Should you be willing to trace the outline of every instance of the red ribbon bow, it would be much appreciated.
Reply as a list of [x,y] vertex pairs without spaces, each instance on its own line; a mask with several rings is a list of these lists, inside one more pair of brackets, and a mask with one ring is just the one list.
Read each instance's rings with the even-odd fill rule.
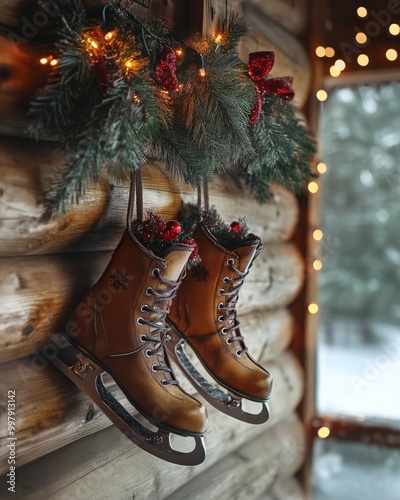
[[294,98],[294,92],[291,86],[293,81],[292,77],[271,78],[267,79],[266,77],[270,72],[274,64],[275,52],[267,51],[258,52],[250,53],[249,56],[248,73],[256,88],[257,94],[257,100],[250,112],[250,120],[252,125],[255,125],[258,119],[262,109],[263,98],[266,92],[289,102]]
[[176,55],[175,51],[171,48],[166,47],[162,50],[158,56],[156,65],[155,69],[156,79],[159,84],[163,90],[170,91],[176,91],[179,87],[179,83],[175,73],[177,68],[177,64]]

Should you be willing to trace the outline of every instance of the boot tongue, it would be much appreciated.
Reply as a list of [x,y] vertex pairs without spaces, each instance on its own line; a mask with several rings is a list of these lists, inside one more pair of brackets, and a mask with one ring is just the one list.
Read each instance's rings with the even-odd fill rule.
[[238,270],[242,272],[247,272],[252,262],[258,253],[260,243],[260,239],[258,237],[247,242],[241,243],[238,245],[236,245],[230,250],[234,253],[239,257]]
[[262,247],[262,243],[260,238],[254,234],[250,234],[247,240],[241,242],[234,245],[229,246],[228,248],[221,246],[217,239],[207,227],[203,226],[203,229],[210,239],[216,243],[221,249],[226,250],[232,252],[239,257],[238,270],[242,272],[247,272],[248,268],[249,268],[251,263],[258,254]]
[[186,265],[193,248],[186,245],[178,244],[166,249],[161,256],[166,262],[166,269],[162,272],[162,276],[166,279],[170,281],[178,281],[181,274]]
[[[166,267],[161,272],[163,278],[169,281],[176,282],[178,281],[192,251],[193,247],[186,245],[177,244],[166,249],[158,255],[159,259],[163,259],[166,265]],[[159,324],[160,328],[164,326],[162,314],[150,313],[148,319]],[[155,303],[158,307],[166,310],[170,305],[170,300],[165,299],[156,299]],[[160,281],[157,285],[158,292],[169,289],[168,285]],[[159,360],[160,364],[165,364],[165,362],[161,363],[162,355],[160,355]]]

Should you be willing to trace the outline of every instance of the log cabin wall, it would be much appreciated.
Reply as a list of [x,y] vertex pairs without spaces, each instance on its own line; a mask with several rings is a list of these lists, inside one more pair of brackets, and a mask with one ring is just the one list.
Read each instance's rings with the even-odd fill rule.
[[[88,192],[83,201],[60,219],[45,210],[41,202],[53,172],[64,160],[55,143],[33,143],[22,135],[27,102],[44,79],[38,68],[39,42],[11,44],[9,34],[19,32],[23,15],[30,19],[38,7],[25,0],[2,0],[0,15],[0,302],[0,475],[0,498],[8,498],[6,481],[7,459],[6,395],[8,390],[16,390],[17,444],[17,493],[9,498],[139,499],[268,499],[305,498],[294,476],[305,456],[305,429],[295,411],[303,395],[304,370],[290,348],[296,321],[288,309],[303,284],[304,269],[302,259],[291,238],[298,223],[299,212],[296,198],[282,187],[274,186],[272,201],[262,206],[251,200],[249,193],[226,178],[217,178],[210,188],[211,201],[226,221],[245,216],[251,230],[262,237],[265,247],[254,265],[241,294],[239,313],[250,352],[272,372],[274,380],[270,422],[259,427],[241,423],[211,409],[209,429],[206,435],[208,455],[205,463],[197,467],[182,467],[161,461],[131,444],[73,384],[49,364],[41,352],[49,335],[60,330],[74,307],[101,274],[123,232],[128,198],[128,183],[112,184],[106,176]],[[293,75],[297,106],[301,108],[307,98],[310,85],[309,64],[305,49],[296,37],[305,29],[306,2],[218,0],[196,1],[181,19],[206,33],[212,33],[221,18],[232,9],[246,16],[251,31],[241,46],[241,55],[246,61],[249,51],[272,50],[276,53],[275,75]],[[189,187],[166,176],[162,168],[144,167],[144,205],[169,219],[175,218],[182,204],[195,201],[196,193]],[[141,17],[157,15],[170,22],[182,15],[183,2],[161,1],[128,2],[123,3],[136,9]]]

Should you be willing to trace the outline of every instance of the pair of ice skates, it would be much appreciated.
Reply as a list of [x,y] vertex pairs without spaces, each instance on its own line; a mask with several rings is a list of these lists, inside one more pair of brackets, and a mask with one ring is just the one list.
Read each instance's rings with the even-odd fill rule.
[[[204,224],[200,221],[193,235],[200,247],[202,256],[201,273],[190,272],[185,276],[186,263],[194,247],[179,243],[166,250],[162,256],[156,255],[139,242],[129,226],[103,274],[75,311],[62,338],[54,364],[88,395],[122,432],[141,448],[165,460],[182,465],[197,465],[205,459],[204,434],[207,427],[207,412],[204,406],[181,388],[173,373],[166,351],[201,395],[216,408],[233,417],[251,423],[263,423],[270,417],[266,401],[270,395],[272,383],[269,373],[254,361],[248,353],[236,319],[236,306],[239,290],[252,263],[262,248],[261,240],[252,234],[236,248],[223,248]],[[109,373],[130,402],[148,422],[144,425],[131,415],[106,388],[103,378],[105,372]],[[196,444],[192,452],[181,452],[171,446],[171,434],[193,437]],[[198,372],[185,352],[187,345],[197,356],[213,383]],[[243,399],[261,403],[261,411],[257,414],[248,413],[242,406]]]

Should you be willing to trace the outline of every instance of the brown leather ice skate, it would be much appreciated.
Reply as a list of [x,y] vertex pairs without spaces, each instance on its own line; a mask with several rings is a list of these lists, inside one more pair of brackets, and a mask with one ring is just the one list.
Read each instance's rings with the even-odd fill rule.
[[[58,353],[52,362],[87,394],[112,421],[122,431],[136,444],[152,454],[171,462],[184,465],[197,465],[205,459],[203,435],[207,425],[206,409],[202,404],[182,390],[174,376],[164,350],[169,330],[165,323],[171,302],[177,290],[188,259],[193,247],[179,243],[165,251],[162,257],[157,256],[141,244],[128,228],[102,276],[78,306],[66,327],[67,335],[58,341]],[[157,430],[152,430],[140,423],[112,396],[103,383],[104,372],[109,373],[131,403]],[[196,443],[195,449],[187,454],[173,449],[170,442],[170,433],[193,437]]]
[[[168,320],[176,334],[168,349],[187,377],[205,399],[215,407],[235,418],[251,423],[262,423],[269,419],[269,411],[266,403],[271,393],[272,379],[269,373],[250,356],[236,318],[236,307],[239,291],[253,261],[262,249],[262,241],[254,235],[230,250],[222,247],[204,224],[200,223],[192,236],[199,245],[202,259],[201,265],[186,276],[172,305]],[[226,392],[210,384],[191,363],[185,352],[185,345],[189,345],[197,356],[208,373]],[[242,399],[263,403],[260,413],[254,414],[243,410]]]

